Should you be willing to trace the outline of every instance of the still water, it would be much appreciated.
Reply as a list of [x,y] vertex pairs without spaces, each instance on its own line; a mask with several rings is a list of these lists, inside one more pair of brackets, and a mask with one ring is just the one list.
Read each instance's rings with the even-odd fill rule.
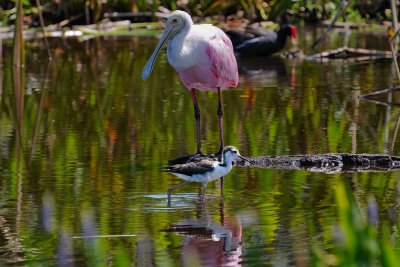
[[[197,197],[197,185],[188,185],[174,191],[171,208],[166,207],[166,189],[181,182],[172,175],[160,171],[168,159],[194,152],[196,148],[195,125],[191,97],[167,62],[165,53],[161,54],[149,81],[143,82],[140,77],[141,70],[158,41],[152,37],[101,37],[87,40],[67,39],[50,39],[55,58],[49,65],[42,41],[36,40],[26,42],[26,68],[19,73],[11,67],[11,41],[3,41],[3,62],[0,78],[0,265],[27,266],[239,266],[280,265],[307,266],[311,263],[313,247],[330,252],[336,245],[333,232],[338,220],[335,201],[335,186],[342,181],[349,184],[360,208],[365,211],[368,197],[375,196],[379,212],[379,225],[390,224],[389,214],[398,214],[398,172],[374,172],[327,174],[302,171],[237,167],[226,177],[224,195],[221,199],[219,183],[209,184],[205,205]],[[331,153],[369,153],[400,154],[397,131],[399,116],[398,108],[357,99],[359,95],[390,87],[395,77],[391,60],[371,60],[362,62],[289,60],[276,57],[260,59],[239,59],[240,81],[238,88],[223,92],[225,143],[237,146],[243,156],[282,155]],[[216,152],[219,147],[217,100],[215,93],[199,93],[203,148],[206,153]],[[348,41],[348,46],[389,50],[385,36],[365,33],[346,35],[337,30],[327,40],[324,49],[340,47]],[[299,45],[307,54],[318,32],[300,29]],[[389,97],[383,96],[378,101],[387,102]],[[394,94],[389,101],[400,101]]]

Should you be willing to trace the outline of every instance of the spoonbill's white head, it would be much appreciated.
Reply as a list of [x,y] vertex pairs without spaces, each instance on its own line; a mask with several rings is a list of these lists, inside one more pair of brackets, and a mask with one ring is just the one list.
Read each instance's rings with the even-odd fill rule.
[[142,74],[142,79],[145,80],[149,77],[153,69],[155,61],[158,55],[162,48],[166,46],[170,40],[180,32],[188,32],[193,24],[193,22],[189,14],[183,11],[178,10],[173,12],[168,16],[165,29],[162,35],[160,40],[148,61],[143,69]]

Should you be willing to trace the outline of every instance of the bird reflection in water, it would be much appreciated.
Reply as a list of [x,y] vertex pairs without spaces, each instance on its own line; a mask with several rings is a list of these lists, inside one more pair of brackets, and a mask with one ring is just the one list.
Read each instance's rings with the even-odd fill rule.
[[238,59],[239,71],[241,78],[254,78],[269,80],[273,80],[275,84],[279,82],[278,78],[286,79],[287,75],[287,67],[284,61],[281,57],[275,56],[276,57],[271,57],[266,60],[264,58],[250,57],[244,57]]
[[184,266],[192,265],[193,261],[199,261],[195,262],[200,266],[219,266],[221,265],[236,266],[240,265],[242,254],[242,227],[238,218],[225,215],[223,202],[221,200],[220,211],[220,222],[213,221],[213,216],[207,213],[204,202],[199,202],[197,209],[197,218],[189,218],[173,224],[166,229],[167,232],[173,232],[185,237],[181,255],[181,259]]
[[253,85],[257,88],[261,87],[278,86],[288,85],[294,88],[298,86],[296,80],[297,80],[296,67],[300,59],[295,58],[289,59],[277,56],[273,56],[268,58],[267,60],[263,58],[247,57],[239,58],[238,62],[240,78],[242,85],[245,87]]

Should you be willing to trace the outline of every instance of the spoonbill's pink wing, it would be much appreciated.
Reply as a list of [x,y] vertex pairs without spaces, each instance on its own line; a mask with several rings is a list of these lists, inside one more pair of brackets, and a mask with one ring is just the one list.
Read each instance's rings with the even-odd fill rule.
[[238,83],[238,76],[237,63],[234,54],[232,43],[226,35],[216,34],[210,38],[210,40],[206,49],[207,54],[211,62],[211,70],[213,77],[216,81],[219,88],[224,89],[230,87],[236,87]]

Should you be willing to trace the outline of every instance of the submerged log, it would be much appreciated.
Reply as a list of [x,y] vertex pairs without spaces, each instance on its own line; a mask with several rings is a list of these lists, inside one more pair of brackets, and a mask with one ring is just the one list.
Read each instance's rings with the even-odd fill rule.
[[374,50],[358,48],[345,47],[324,51],[323,52],[309,55],[304,55],[303,51],[297,48],[287,51],[283,52],[281,55],[282,58],[298,58],[306,60],[317,61],[324,61],[332,59],[335,60],[344,60],[347,62],[353,62],[366,61],[376,59],[383,59],[392,58],[392,54],[391,51],[379,50]]
[[[387,25],[375,24],[364,23],[356,22],[348,22],[336,21],[332,28],[334,28],[349,29],[367,31],[372,32],[380,32],[385,33],[387,32],[388,26]],[[321,26],[326,27],[330,26],[331,22],[329,21],[322,21]]]
[[271,156],[250,157],[246,158],[252,163],[239,159],[234,163],[238,166],[246,166],[262,168],[268,168],[290,170],[306,170],[314,172],[331,173],[356,172],[365,172],[374,171],[385,172],[397,170],[400,170],[400,157],[387,155],[375,154],[320,154],[318,155],[293,155]]

